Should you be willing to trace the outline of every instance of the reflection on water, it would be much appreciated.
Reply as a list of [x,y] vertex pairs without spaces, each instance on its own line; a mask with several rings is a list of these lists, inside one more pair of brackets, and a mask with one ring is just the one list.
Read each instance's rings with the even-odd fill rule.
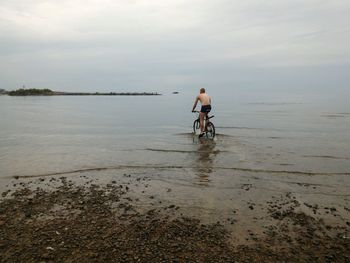
[[194,166],[195,172],[201,185],[209,185],[207,184],[211,181],[210,178],[210,174],[212,173],[213,169],[213,162],[218,152],[219,151],[215,151],[215,148],[216,144],[214,140],[212,140],[202,137],[204,138],[198,138],[198,136],[194,136],[193,139],[194,145],[198,146],[197,149],[197,158],[195,158],[195,162]]

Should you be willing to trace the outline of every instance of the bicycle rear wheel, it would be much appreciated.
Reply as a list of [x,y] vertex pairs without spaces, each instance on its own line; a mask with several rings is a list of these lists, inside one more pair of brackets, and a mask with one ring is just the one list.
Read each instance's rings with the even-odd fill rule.
[[193,124],[193,130],[194,134],[199,134],[200,132],[200,123],[199,119],[196,119]]
[[211,139],[213,139],[215,136],[215,127],[213,123],[211,122],[209,122],[207,126],[206,132],[206,136]]

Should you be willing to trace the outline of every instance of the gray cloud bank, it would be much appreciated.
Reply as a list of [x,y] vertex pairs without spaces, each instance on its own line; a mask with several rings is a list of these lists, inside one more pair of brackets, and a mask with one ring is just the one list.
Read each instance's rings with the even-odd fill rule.
[[181,1],[157,0],[112,1],[108,0],[67,0],[61,1],[45,0],[0,0],[0,88],[15,89],[24,84],[29,87],[43,87],[57,90],[76,91],[110,91],[183,89],[201,86],[232,88],[278,89],[289,88],[302,89],[313,88],[326,89],[335,85],[345,90],[349,82],[350,36],[350,2],[346,0],[329,1],[315,0],[273,0],[269,1],[251,0],[244,1],[224,0],[213,1],[203,0]]

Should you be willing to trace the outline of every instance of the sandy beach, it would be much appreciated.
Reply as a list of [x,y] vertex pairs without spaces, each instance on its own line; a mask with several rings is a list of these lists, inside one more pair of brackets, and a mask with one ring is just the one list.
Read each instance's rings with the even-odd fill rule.
[[[208,188],[199,187],[188,192],[187,187],[160,181],[145,171],[129,170],[112,171],[102,178],[94,176],[94,171],[74,173],[62,176],[57,175],[10,179],[2,192],[0,207],[0,248],[1,262],[350,262],[350,213],[349,196],[341,187],[333,193],[334,188],[323,194],[309,194],[327,191],[327,186],[312,184],[313,177],[304,175],[304,183],[288,184],[294,186],[288,191],[282,191],[282,186],[274,192],[263,190],[269,175],[261,175],[254,180],[247,174],[237,177],[250,183],[239,183],[232,198],[223,193],[215,197],[222,205],[210,204],[209,200],[199,205],[200,200],[205,201],[198,192],[208,195]],[[153,173],[164,172],[154,169]],[[196,195],[198,199],[192,198],[191,194]]]

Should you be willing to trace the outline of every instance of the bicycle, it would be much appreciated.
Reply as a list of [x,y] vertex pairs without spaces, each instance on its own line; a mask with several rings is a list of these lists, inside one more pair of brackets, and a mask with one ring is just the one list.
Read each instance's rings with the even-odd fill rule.
[[[206,135],[207,138],[213,139],[215,136],[215,128],[214,124],[209,120],[215,116],[210,116],[209,117],[207,113],[204,119],[204,131]],[[194,121],[193,126],[193,130],[194,134],[198,134],[198,132],[200,129],[200,118],[199,111],[193,111],[193,112],[198,114],[198,116],[196,120]]]

